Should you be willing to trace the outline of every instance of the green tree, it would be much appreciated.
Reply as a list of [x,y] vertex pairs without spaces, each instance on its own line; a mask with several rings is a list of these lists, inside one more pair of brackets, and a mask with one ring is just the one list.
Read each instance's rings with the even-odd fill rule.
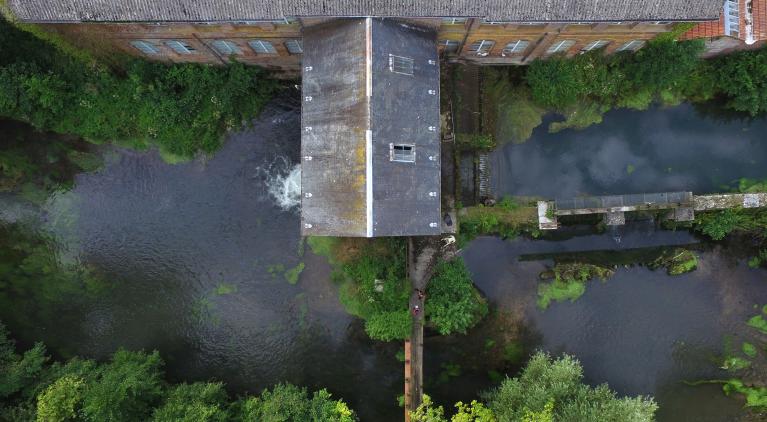
[[8,333],[4,325],[0,324],[0,398],[6,398],[18,393],[32,385],[40,374],[47,359],[45,355],[45,346],[41,343],[36,343],[33,348],[20,355],[15,352],[15,342],[8,337]]
[[146,421],[151,414],[153,407],[159,403],[163,393],[162,369],[163,363],[158,352],[148,353],[118,350],[109,362],[99,368],[96,379],[89,383],[83,402],[83,412],[86,418],[93,421]]
[[43,391],[37,398],[37,407],[36,422],[56,422],[77,420],[79,415],[84,393],[86,386],[85,380],[79,377],[71,376],[65,376],[57,380]]
[[163,404],[155,410],[152,419],[156,422],[207,422],[226,421],[229,417],[227,406],[228,397],[222,383],[207,383],[200,382],[191,384],[181,384],[172,388]]
[[652,421],[658,405],[650,398],[643,397],[629,398],[620,398],[606,385],[591,387],[583,383],[583,372],[580,363],[569,355],[558,359],[552,359],[546,353],[539,352],[533,356],[521,373],[519,377],[505,379],[500,386],[486,394],[487,405],[501,422],[525,420],[535,414],[544,415],[548,413],[547,409],[553,402],[553,421],[584,422],[631,422]]
[[740,52],[714,60],[714,73],[718,90],[727,96],[727,103],[729,107],[735,110],[746,112],[753,116],[767,111],[767,50],[761,49],[756,51]]
[[562,109],[573,104],[580,98],[587,93],[586,88],[580,77],[580,73],[576,62],[564,57],[555,57],[547,60],[536,60],[528,67],[525,79],[530,87],[533,100],[539,105],[556,109]]
[[325,390],[317,391],[310,397],[306,389],[289,384],[278,384],[271,390],[264,390],[259,397],[250,397],[243,399],[236,405],[234,419],[238,421],[249,422],[351,422],[356,420],[355,415],[342,400],[333,400],[330,394]]
[[473,326],[487,314],[488,310],[487,304],[474,287],[471,276],[462,259],[458,258],[451,261],[441,263],[436,267],[434,277],[430,280],[427,290],[427,300],[425,308],[427,321],[435,326],[442,335],[448,335],[452,333],[464,333]]

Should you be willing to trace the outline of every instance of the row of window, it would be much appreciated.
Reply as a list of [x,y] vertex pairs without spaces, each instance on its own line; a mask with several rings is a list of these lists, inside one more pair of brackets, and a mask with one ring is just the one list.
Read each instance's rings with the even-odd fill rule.
[[[477,40],[469,46],[468,52],[474,54],[481,56],[488,55],[495,45],[495,41],[491,40]],[[503,56],[523,54],[531,43],[527,40],[516,40],[508,43],[501,52]],[[545,54],[553,54],[567,52],[576,42],[576,40],[558,40],[550,45]],[[453,40],[444,40],[439,43],[444,46],[444,52],[448,54],[454,54],[458,52],[461,42]],[[616,51],[636,51],[644,45],[644,41],[640,40],[631,40],[620,46]],[[608,40],[595,40],[583,47],[580,51],[585,52],[600,49],[608,45],[612,41]]]
[[[482,19],[482,25],[503,25],[507,24],[526,25],[544,25],[552,22],[524,22],[502,21],[488,20],[490,19]],[[468,18],[462,17],[446,17],[442,19],[442,23],[446,25],[461,25],[467,22]],[[570,25],[590,25],[601,22],[561,22]],[[668,21],[650,21],[643,23],[658,25],[667,25],[674,22]],[[608,24],[617,25],[625,24],[634,22],[612,21],[608,22],[602,22]]]
[[[238,44],[228,40],[213,40],[210,46],[223,56],[240,55],[244,53]],[[258,39],[247,41],[248,46],[257,54],[277,54],[276,48],[270,41]],[[171,49],[178,54],[185,55],[195,54],[197,50],[187,42],[179,40],[169,40],[164,42],[165,46]],[[151,41],[145,40],[133,40],[130,45],[147,55],[155,55],[160,54],[159,45]],[[303,54],[303,49],[302,40],[298,39],[285,41],[284,45],[290,54]]]

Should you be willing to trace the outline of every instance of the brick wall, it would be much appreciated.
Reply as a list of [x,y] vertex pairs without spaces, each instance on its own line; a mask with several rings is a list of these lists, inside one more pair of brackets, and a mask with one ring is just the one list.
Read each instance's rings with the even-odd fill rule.
[[[326,22],[327,18],[305,18],[293,22],[273,23],[268,22],[254,23],[189,24],[185,23],[151,24],[134,23],[122,24],[47,24],[48,27],[71,39],[76,43],[104,55],[112,54],[115,50],[164,62],[192,62],[222,65],[233,59],[241,62],[294,73],[300,71],[301,52],[287,50],[289,45],[301,40],[301,31],[303,27]],[[547,56],[551,47],[563,41],[559,53],[574,55],[594,41],[606,41],[603,51],[609,55],[631,40],[646,41],[672,28],[670,23],[659,24],[630,22],[619,23],[567,24],[550,23],[544,24],[487,23],[479,18],[458,19],[453,23],[438,19],[417,19],[409,21],[438,29],[439,49],[448,60],[473,62],[481,64],[525,64],[537,58]],[[236,53],[230,56],[216,48],[216,43],[223,41],[234,47]],[[259,52],[248,43],[261,41],[271,46],[269,52]],[[150,46],[151,53],[144,52],[130,43],[141,40]],[[176,40],[189,48],[189,52],[178,52],[171,47]],[[481,51],[472,51],[472,44],[486,40]],[[520,39],[525,46],[517,45],[517,51],[506,51],[507,46],[516,44]]]

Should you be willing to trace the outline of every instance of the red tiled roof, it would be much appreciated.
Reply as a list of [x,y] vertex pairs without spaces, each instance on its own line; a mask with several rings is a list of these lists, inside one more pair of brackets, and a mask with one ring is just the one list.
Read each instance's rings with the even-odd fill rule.
[[[738,39],[745,41],[747,36],[746,13],[747,8],[750,4],[752,13],[752,26],[754,41],[758,41],[767,40],[767,0],[740,0],[739,4],[740,16],[739,28],[740,28]],[[724,15],[722,12],[718,21],[701,23],[697,25],[689,31],[679,37],[684,40],[699,38],[709,38],[723,36],[725,35]]]

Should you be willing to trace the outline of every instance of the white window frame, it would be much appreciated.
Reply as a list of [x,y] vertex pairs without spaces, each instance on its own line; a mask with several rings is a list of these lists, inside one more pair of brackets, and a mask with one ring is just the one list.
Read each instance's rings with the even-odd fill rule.
[[414,74],[414,59],[412,58],[390,54],[389,55],[389,68],[390,72],[404,75],[413,76]]
[[290,54],[295,55],[303,54],[304,50],[303,49],[303,41],[300,39],[293,39],[285,41],[284,45],[286,49]]
[[551,55],[564,52],[568,52],[572,47],[575,43],[575,41],[570,39],[563,39],[565,40],[560,40],[549,46],[549,47],[546,51],[546,55]]
[[739,0],[726,0],[724,7],[724,31],[727,36],[738,37],[740,33],[740,19]]
[[290,25],[296,23],[296,19],[293,17],[282,17],[284,18],[270,21],[272,24],[279,25]]
[[254,39],[247,42],[250,47],[256,54],[273,55],[277,54],[276,49],[273,44],[269,41],[261,39]]
[[507,44],[504,48],[502,55],[516,55],[524,53],[528,48],[530,44],[528,40],[521,39],[519,40],[513,41]]
[[484,25],[504,25],[510,23],[509,21],[497,21],[485,19],[483,19],[481,23]]
[[[478,56],[487,56],[491,52],[495,45],[495,40],[480,39],[482,40],[477,40],[472,43],[469,47],[469,52],[474,54]],[[474,49],[474,47],[476,44],[478,48]]]
[[[390,143],[390,161],[394,162],[411,163],[415,163],[416,159],[416,153],[415,144],[400,144]],[[400,148],[403,152],[399,153],[396,153]],[[409,150],[405,150],[405,148],[409,148]]]
[[[439,41],[439,45],[445,46],[444,47],[443,52],[446,54],[456,54],[460,51],[461,42],[457,40],[453,40],[445,39]],[[454,46],[455,48],[453,49],[450,48]]]
[[630,51],[636,51],[643,47],[646,41],[642,40],[632,40],[625,43],[619,47],[616,51],[617,52]]
[[188,55],[196,53],[197,50],[186,42],[179,40],[169,40],[164,43],[175,52],[182,55]]
[[466,23],[467,22],[467,18],[461,17],[443,17],[442,20],[442,24],[445,25],[462,25]]
[[146,40],[132,40],[130,42],[131,46],[146,55],[156,55],[160,53],[158,46],[151,42]]
[[583,52],[588,52],[593,50],[597,50],[606,47],[610,42],[610,40],[595,40],[585,46],[580,50]]
[[238,55],[242,54],[242,51],[238,45],[232,41],[228,40],[213,40],[211,44],[214,49],[220,54],[225,56]]

